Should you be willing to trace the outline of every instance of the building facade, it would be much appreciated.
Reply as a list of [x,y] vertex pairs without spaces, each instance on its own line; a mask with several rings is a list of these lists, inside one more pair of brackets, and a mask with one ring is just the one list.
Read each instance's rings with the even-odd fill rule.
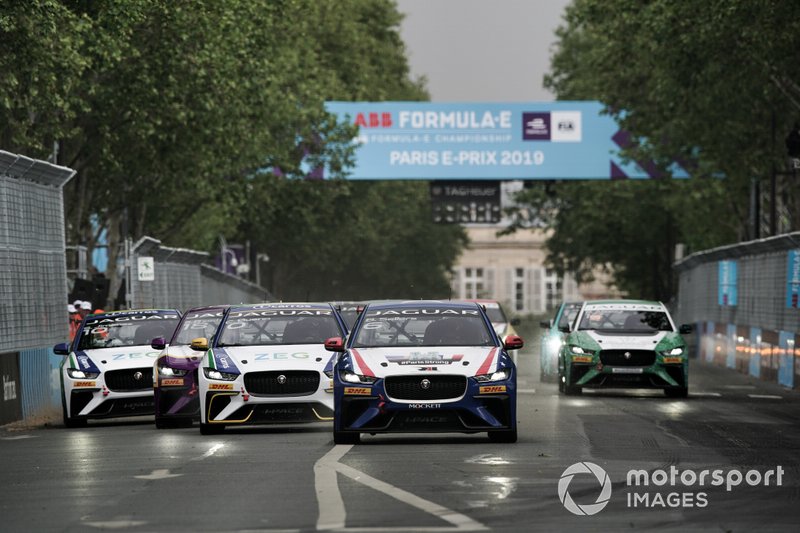
[[546,230],[521,230],[509,235],[497,236],[497,232],[503,229],[503,225],[489,226],[468,225],[465,229],[471,242],[454,266],[451,287],[454,298],[464,299],[483,298],[498,300],[510,315],[547,314],[563,301],[596,299],[619,296],[618,292],[608,285],[610,279],[599,271],[594,282],[579,285],[571,274],[562,276],[544,266],[547,252],[545,248]]

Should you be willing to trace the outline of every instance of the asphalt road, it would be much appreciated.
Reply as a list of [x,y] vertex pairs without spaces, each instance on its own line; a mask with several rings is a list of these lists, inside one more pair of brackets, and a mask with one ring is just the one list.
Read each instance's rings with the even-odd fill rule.
[[[7,531],[366,531],[551,531],[592,530],[723,531],[780,530],[797,531],[800,518],[800,394],[754,380],[731,371],[692,361],[689,399],[669,400],[659,392],[596,392],[577,397],[560,397],[554,384],[539,382],[536,356],[529,352],[520,354],[519,443],[494,445],[483,435],[365,436],[360,446],[333,446],[330,426],[229,429],[221,436],[201,436],[198,429],[156,430],[151,420],[96,422],[84,429],[0,427],[0,530]],[[559,481],[568,466],[591,461],[607,472],[611,493],[606,506],[592,516],[570,514],[559,498]],[[561,481],[576,509],[604,501],[600,480],[588,472]],[[677,486],[627,486],[629,470],[647,470],[658,482],[674,468]],[[744,476],[739,486],[710,486],[714,469],[733,484],[738,470]],[[705,486],[682,485],[706,470]],[[755,469],[762,484],[748,487],[745,475]],[[767,470],[774,470],[768,487],[762,483]]]

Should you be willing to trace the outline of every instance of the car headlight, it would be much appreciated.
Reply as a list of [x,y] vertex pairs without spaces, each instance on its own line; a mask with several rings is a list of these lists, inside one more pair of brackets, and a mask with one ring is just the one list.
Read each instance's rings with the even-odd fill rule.
[[495,372],[491,374],[487,374],[479,375],[474,376],[475,380],[479,382],[489,382],[502,381],[508,379],[511,375],[511,368],[505,368]]
[[99,377],[100,373],[98,372],[88,372],[73,368],[68,368],[67,372],[70,378],[77,379],[95,379]]
[[164,366],[166,367],[158,367],[158,372],[160,376],[165,377],[178,377],[185,376],[189,371],[185,369],[177,369]]
[[677,347],[670,350],[666,350],[661,352],[663,356],[682,356],[684,353],[684,348],[682,347]]
[[240,375],[231,373],[221,372],[215,369],[207,368],[203,368],[204,374],[208,379],[227,381],[232,381],[236,380]]
[[350,383],[370,384],[376,381],[375,377],[361,375],[353,373],[347,371],[343,371],[340,375],[341,380]]
[[582,355],[593,355],[593,352],[576,345],[571,345],[569,348],[571,353],[573,354]]
[[334,375],[334,372],[331,370],[325,370],[327,371],[323,371],[323,372],[327,377],[332,379]]

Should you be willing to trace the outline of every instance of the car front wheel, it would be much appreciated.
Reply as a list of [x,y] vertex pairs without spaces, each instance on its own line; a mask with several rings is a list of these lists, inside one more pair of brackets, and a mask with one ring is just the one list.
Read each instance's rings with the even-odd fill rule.
[[490,441],[500,443],[513,443],[517,442],[518,438],[517,429],[515,428],[511,430],[488,431],[488,436]]
[[351,433],[334,430],[334,444],[356,444],[360,443],[360,433]]

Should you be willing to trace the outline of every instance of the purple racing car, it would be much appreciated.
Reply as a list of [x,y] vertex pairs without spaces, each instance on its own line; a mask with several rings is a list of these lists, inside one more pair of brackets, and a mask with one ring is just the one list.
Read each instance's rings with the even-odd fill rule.
[[205,350],[214,337],[228,307],[228,305],[193,308],[185,313],[168,344],[164,338],[153,339],[152,348],[162,350],[154,363],[153,379],[156,428],[163,429],[177,427],[188,427],[199,418],[199,404],[197,374]]

